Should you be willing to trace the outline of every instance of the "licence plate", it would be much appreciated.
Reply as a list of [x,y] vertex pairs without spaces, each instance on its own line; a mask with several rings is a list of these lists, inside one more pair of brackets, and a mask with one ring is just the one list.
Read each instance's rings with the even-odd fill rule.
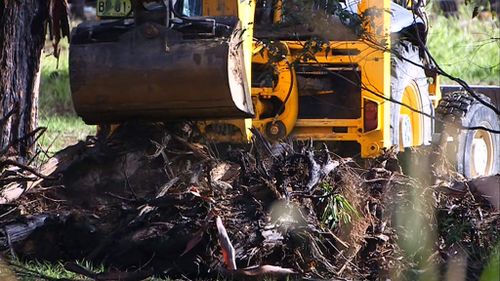
[[102,17],[124,17],[130,14],[132,5],[131,4],[131,0],[97,0],[96,11],[97,16]]

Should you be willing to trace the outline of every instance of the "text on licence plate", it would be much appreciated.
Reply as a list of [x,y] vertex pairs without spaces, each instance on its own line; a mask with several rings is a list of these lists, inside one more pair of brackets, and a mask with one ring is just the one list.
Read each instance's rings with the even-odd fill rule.
[[96,11],[97,16],[102,17],[123,17],[128,15],[131,10],[131,0],[97,0]]

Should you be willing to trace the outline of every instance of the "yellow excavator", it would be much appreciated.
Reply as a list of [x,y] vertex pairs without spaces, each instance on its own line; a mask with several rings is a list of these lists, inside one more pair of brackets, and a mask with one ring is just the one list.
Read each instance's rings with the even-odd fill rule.
[[[448,95],[442,102],[438,79],[424,50],[427,28],[420,1],[363,0],[359,1],[304,0],[98,0],[96,6],[98,21],[84,22],[73,30],[70,47],[70,78],[73,101],[77,113],[87,124],[117,124],[130,120],[170,121],[175,120],[196,120],[199,129],[205,138],[220,142],[244,142],[250,139],[252,126],[272,142],[289,137],[334,142],[346,150],[359,152],[362,158],[376,157],[386,148],[396,145],[402,149],[430,144],[436,130],[433,118],[438,104],[448,113],[458,109],[462,115],[476,113],[476,103],[466,95]],[[457,162],[462,164],[461,172],[469,176],[492,174],[500,170],[500,137],[488,131],[477,129],[473,135],[459,138]],[[494,130],[499,130],[498,115],[481,106],[482,117],[467,117],[463,119]]]

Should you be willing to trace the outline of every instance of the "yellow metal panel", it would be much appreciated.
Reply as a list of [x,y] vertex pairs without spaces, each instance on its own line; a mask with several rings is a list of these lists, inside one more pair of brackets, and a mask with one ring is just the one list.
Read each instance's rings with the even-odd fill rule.
[[[315,56],[317,63],[324,64],[353,64],[358,65],[361,73],[361,99],[368,99],[378,104],[378,129],[365,133],[361,133],[357,132],[345,134],[336,134],[333,136],[332,129],[320,129],[302,126],[300,131],[295,130],[293,134],[301,137],[313,137],[318,140],[351,140],[359,142],[361,146],[361,157],[374,157],[378,155],[380,147],[391,147],[390,134],[390,102],[385,99],[390,98],[390,53],[380,48],[374,48],[373,43],[364,40],[356,41],[330,42],[329,45],[330,49],[349,50],[352,55],[327,55],[323,52],[319,52]],[[286,41],[290,47],[292,54],[300,54],[305,42],[291,41]],[[363,130],[362,118],[357,128]],[[337,120],[341,123],[347,121],[343,120]],[[311,129],[311,133],[306,131]]]
[[[278,62],[274,63],[275,68],[279,76],[277,84],[272,88],[256,88],[252,93],[255,107],[257,112],[261,113],[265,109],[261,103],[265,99],[274,96],[284,103],[283,108],[283,112],[276,116],[263,119],[258,119],[260,115],[256,114],[257,118],[253,120],[253,126],[265,133],[266,126],[270,123],[274,124],[277,121],[281,121],[285,127],[287,136],[291,132],[295,125],[298,114],[298,95],[297,79],[295,75],[295,71],[291,68],[290,62],[293,58],[288,55],[286,58]],[[255,53],[253,57],[253,63],[257,63],[264,64],[268,63],[269,57],[267,50],[262,51],[264,52]],[[283,43],[283,47],[290,53],[286,43]],[[254,44],[255,46],[259,44]]]
[[[379,97],[375,93],[390,98],[390,52],[373,48],[373,52],[377,54],[377,59],[364,61],[359,65],[362,69],[363,77],[362,81],[366,89],[362,95],[371,98],[379,103],[379,132],[372,132],[365,134],[360,141],[362,157],[372,157],[379,153],[377,147],[391,147],[390,126],[391,115],[390,108],[390,103]],[[364,40],[373,46],[375,44],[390,49],[391,44],[390,39],[390,0],[363,0],[358,7],[361,14],[367,14],[376,9],[373,17],[368,17],[368,21],[364,23],[367,32]]]
[[[329,42],[329,49],[355,50],[350,54],[333,56],[320,52],[315,54],[315,63],[336,64],[358,64],[361,74],[361,99],[368,99],[377,103],[379,115],[377,129],[369,132],[363,132],[363,118],[347,120],[327,119],[303,119],[295,120],[294,116],[298,110],[298,100],[292,99],[286,106],[292,113],[279,117],[287,124],[287,128],[295,126],[292,135],[300,139],[312,138],[317,140],[346,141],[357,141],[361,146],[361,157],[376,157],[380,152],[381,148],[390,146],[390,102],[385,99],[390,98],[390,52],[383,50],[390,47],[390,0],[363,0],[359,5],[359,12],[372,14],[364,24],[368,34],[361,40],[357,41]],[[259,99],[274,96],[282,100],[286,98],[292,80],[296,80],[293,72],[285,66],[277,66],[281,83],[277,88],[253,88],[252,93],[256,112],[261,112],[265,110],[264,105],[259,104]],[[243,25],[243,30],[253,30],[254,1],[237,1],[238,15]],[[245,48],[251,55],[253,52],[253,63],[265,64],[270,60],[266,52],[260,53],[264,45],[254,44],[252,53],[252,32],[246,32],[244,41]],[[302,51],[305,42],[293,41],[281,41],[289,50],[288,62],[294,61]],[[228,9],[219,7],[219,2],[204,0],[204,14],[227,13]],[[265,120],[253,119],[253,125],[263,131],[266,123],[273,117]],[[347,127],[347,133],[333,133],[333,127]],[[281,18],[280,10],[276,8],[273,21],[278,22]],[[251,64],[246,64],[247,74],[250,78]],[[293,88],[293,94],[298,96],[298,92]],[[248,128],[250,125],[247,121],[244,127]],[[382,48],[376,44],[383,44]],[[282,1],[278,1],[278,7]]]

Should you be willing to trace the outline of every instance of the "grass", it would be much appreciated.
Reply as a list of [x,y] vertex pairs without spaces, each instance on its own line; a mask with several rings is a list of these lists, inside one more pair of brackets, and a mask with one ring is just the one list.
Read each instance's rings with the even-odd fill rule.
[[39,105],[40,109],[40,115],[43,116],[58,115],[75,116],[74,112],[70,92],[69,80],[68,59],[67,44],[63,44],[61,54],[59,60],[53,56],[45,52],[41,62],[41,81]]
[[[500,21],[497,19],[486,20],[482,21],[476,18],[471,18],[471,6],[462,6],[459,13],[459,17],[453,17],[447,18],[435,12],[429,16],[428,47],[438,63],[444,70],[453,76],[461,78],[470,84],[500,85]],[[443,84],[453,82],[446,78],[442,79]]]
[[[11,270],[15,269],[19,281],[28,281],[49,280],[53,279],[58,280],[92,280],[87,278],[81,279],[85,276],[66,270],[63,263],[52,263],[33,261],[23,262],[15,261],[11,261]],[[100,273],[105,271],[105,267],[101,265],[97,267],[88,262],[77,262],[76,263],[94,273]],[[154,277],[151,277],[144,280],[147,281],[170,281],[170,279],[162,279]]]
[[[81,275],[68,271],[64,267],[63,263],[50,264],[52,263],[33,261],[32,261],[22,263],[18,262],[14,264],[18,266],[18,274],[20,281],[33,281],[37,280],[58,279],[64,279],[73,280],[80,279]],[[83,266],[90,269],[94,272],[102,272],[104,268],[93,268],[90,264],[86,263],[77,263]],[[41,276],[46,278],[40,278]]]
[[40,138],[39,145],[43,151],[48,151],[49,155],[54,153],[65,147],[85,138],[86,136],[95,134],[95,126],[88,126],[78,117],[74,111],[70,93],[68,63],[68,46],[67,41],[62,41],[59,61],[53,56],[47,53],[51,51],[50,47],[45,50],[41,63],[41,79],[39,103],[39,125],[47,128],[46,133]]
[[47,128],[46,133],[39,139],[39,144],[44,150],[49,152],[49,154],[54,153],[69,145],[84,139],[89,135],[93,135],[95,132],[94,126],[88,126],[77,117],[75,116],[62,116],[55,114],[57,115],[50,115],[42,116],[39,121],[39,125]]

